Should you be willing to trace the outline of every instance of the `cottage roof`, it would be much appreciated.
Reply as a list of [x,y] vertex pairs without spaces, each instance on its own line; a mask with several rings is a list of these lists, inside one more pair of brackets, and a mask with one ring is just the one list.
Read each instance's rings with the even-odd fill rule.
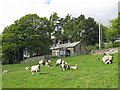
[[79,41],[77,42],[70,43],[62,44],[61,44],[55,47],[51,47],[50,50],[59,49],[64,48],[73,47],[77,45],[77,44],[81,42]]

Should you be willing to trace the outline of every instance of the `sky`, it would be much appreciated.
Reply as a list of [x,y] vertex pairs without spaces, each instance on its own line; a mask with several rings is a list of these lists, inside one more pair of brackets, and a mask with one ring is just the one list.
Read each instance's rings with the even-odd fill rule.
[[111,25],[109,21],[113,19],[117,18],[118,14],[118,3],[120,0],[1,0],[0,3],[0,33],[2,33],[5,27],[9,26],[14,23],[14,21],[18,20],[19,19],[27,14],[36,14],[41,17],[45,17],[49,18],[50,15],[54,12],[58,13],[58,17],[59,16],[64,18],[68,13],[73,17],[77,17],[81,15],[81,14],[85,15],[86,18],[90,17],[94,18],[97,23],[99,23],[99,22],[107,27]]

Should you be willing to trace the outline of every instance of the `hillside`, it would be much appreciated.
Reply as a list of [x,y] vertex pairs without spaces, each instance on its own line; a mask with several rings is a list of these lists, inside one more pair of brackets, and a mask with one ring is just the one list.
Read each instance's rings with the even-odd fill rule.
[[66,61],[71,65],[69,66],[76,66],[74,65],[78,64],[78,69],[76,70],[70,70],[62,71],[60,67],[55,67],[55,65],[57,58],[55,59],[51,59],[52,63],[51,67],[49,67],[41,65],[41,70],[39,75],[36,75],[36,73],[32,76],[31,72],[30,70],[26,71],[25,68],[26,66],[30,66],[38,64],[38,62],[30,63],[19,64],[7,65],[3,65],[2,70],[8,70],[8,73],[4,74],[2,74],[2,87],[5,88],[118,88],[118,53],[116,53],[112,55],[114,55],[114,59],[113,64],[106,65],[102,63],[102,60],[98,61],[97,60],[98,58],[102,58],[104,56],[102,55],[86,55],[76,56],[64,58],[61,58]]

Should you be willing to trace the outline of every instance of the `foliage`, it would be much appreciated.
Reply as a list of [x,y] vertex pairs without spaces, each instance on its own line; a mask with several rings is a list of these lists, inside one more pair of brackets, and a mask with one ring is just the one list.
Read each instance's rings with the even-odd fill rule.
[[25,51],[29,51],[27,52],[30,53],[31,58],[33,54],[36,53],[38,55],[46,54],[49,50],[51,44],[50,43],[50,36],[48,34],[48,27],[46,27],[50,24],[48,24],[48,20],[45,18],[40,18],[38,15],[34,14],[29,14],[23,17],[18,20],[15,21],[14,24],[11,25],[5,28],[3,34],[2,40],[3,48],[2,47],[3,55],[2,62],[5,63],[16,63],[22,60],[23,60],[23,55]]
[[120,47],[120,42],[115,42],[111,44],[114,46],[112,47]]
[[84,21],[83,31],[82,36],[82,41],[84,41],[86,45],[96,45],[94,44],[98,43],[98,38],[97,40],[99,31],[98,28],[98,26],[94,20],[94,19],[89,17],[89,18]]
[[82,29],[83,21],[85,18],[85,16],[84,15],[80,15],[78,18],[74,18],[74,17],[68,22],[66,24],[63,28],[64,28],[64,35],[68,37],[69,42],[71,42],[80,41],[81,39],[81,35]]
[[[108,65],[102,63],[102,59],[103,55],[85,55],[62,58],[64,60],[70,64],[70,66],[76,66],[74,65],[78,64],[78,69],[76,70],[69,70],[61,71],[63,70],[59,67],[55,67],[56,61],[57,59],[51,59],[52,65],[49,67],[42,65],[41,66],[41,70],[39,75],[36,75],[36,73],[34,73],[33,77],[30,70],[25,70],[26,65],[27,66],[32,67],[30,66],[38,64],[38,62],[33,63],[17,64],[7,65],[3,65],[2,68],[4,70],[8,70],[8,73],[4,74],[2,74],[2,88],[118,88],[118,76],[120,75],[118,72],[118,53],[114,54],[112,55],[114,55],[114,59],[113,64],[106,64]],[[98,58],[100,58],[100,61],[97,61]]]
[[118,20],[120,17],[119,17],[115,19],[110,21],[111,25],[112,24],[105,32],[105,36],[106,34],[107,40],[108,42],[112,41],[113,42],[119,38],[120,36],[120,25],[118,25],[118,21],[120,20]]
[[109,43],[105,44],[104,48],[106,49],[111,48],[120,47],[120,42],[112,42],[114,43]]
[[[82,40],[85,45],[96,45],[94,44],[98,43],[98,39],[95,38],[98,38],[98,32],[99,34],[98,25],[96,22],[95,20],[94,22],[94,18],[89,17],[87,20],[84,15],[81,14],[78,18],[72,17],[72,16],[68,14],[65,18],[61,18],[56,14],[58,13],[53,13],[50,17],[51,27],[53,27],[52,29],[53,33],[52,34],[55,38],[54,37],[54,42],[53,42],[54,44],[58,42],[59,39],[61,42],[62,43],[70,42],[74,42]],[[108,28],[102,25],[101,26],[103,39],[104,42],[106,39],[104,32],[104,31]]]
[[88,53],[92,51],[92,50],[96,50],[99,49],[99,45],[97,44],[93,46],[91,45],[90,47],[90,45],[86,47],[87,49],[87,51]]

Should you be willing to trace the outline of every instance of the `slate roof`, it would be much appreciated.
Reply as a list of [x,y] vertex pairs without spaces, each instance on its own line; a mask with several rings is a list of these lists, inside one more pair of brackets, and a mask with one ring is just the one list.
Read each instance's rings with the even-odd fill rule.
[[51,47],[50,50],[59,49],[64,48],[73,47],[77,45],[77,44],[81,42],[79,41],[77,42],[71,43],[61,44],[55,47]]

